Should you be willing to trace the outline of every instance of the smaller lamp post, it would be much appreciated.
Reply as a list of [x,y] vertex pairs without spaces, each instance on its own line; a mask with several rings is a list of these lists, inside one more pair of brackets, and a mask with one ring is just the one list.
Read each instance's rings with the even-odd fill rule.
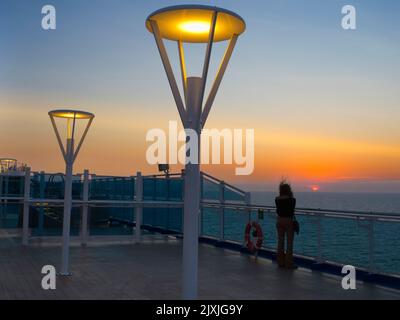
[[[70,275],[69,268],[69,254],[70,232],[71,213],[72,203],[72,185],[73,165],[75,161],[94,118],[94,114],[87,112],[72,110],[56,110],[48,112],[61,150],[61,151],[66,164],[65,183],[64,205],[63,220],[62,252],[62,259],[60,275],[66,276]],[[64,146],[56,123],[55,118],[59,118],[67,120],[67,138],[65,148]],[[76,148],[74,141],[76,129],[76,124],[77,120],[88,120],[82,136]]]

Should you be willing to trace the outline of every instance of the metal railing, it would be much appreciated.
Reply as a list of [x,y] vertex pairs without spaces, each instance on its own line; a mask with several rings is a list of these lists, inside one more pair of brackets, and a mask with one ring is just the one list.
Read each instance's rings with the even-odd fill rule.
[[5,175],[12,174],[17,174],[25,172],[26,168],[27,170],[27,166],[26,164],[15,161],[8,163],[9,162],[3,164],[2,159],[0,159],[0,175],[7,176]]
[[[366,239],[360,239],[367,247],[367,265],[358,265],[358,267],[364,268],[370,273],[378,274],[383,273],[400,274],[400,263],[397,263],[396,270],[386,271],[382,271],[377,268],[375,262],[375,244],[377,240],[376,234],[376,226],[380,223],[387,223],[393,226],[392,236],[384,240],[389,243],[398,250],[400,246],[400,236],[397,234],[400,229],[400,215],[396,214],[359,212],[355,211],[342,211],[304,208],[298,208],[295,215],[305,224],[314,225],[315,229],[314,235],[315,245],[315,254],[301,254],[302,256],[314,259],[316,263],[323,263],[330,262],[335,263],[339,262],[324,257],[323,236],[334,230],[326,230],[327,226],[324,231],[323,225],[328,219],[335,220],[343,223],[335,223],[339,226],[349,225],[349,221],[354,223],[356,227],[366,230],[367,234]],[[260,222],[264,228],[267,223],[270,226],[269,231],[275,227],[276,208],[271,206],[253,205],[224,204],[204,201],[201,208],[207,208],[219,210],[223,207],[225,211],[229,210],[234,211],[236,215],[245,215],[242,221],[247,222],[252,220]],[[354,235],[360,234],[360,229],[354,229],[354,234],[343,234],[341,238],[345,241],[347,235],[348,241],[355,240]],[[223,231],[218,240],[223,241],[229,241],[237,243],[242,243],[239,239],[226,238]],[[266,223],[258,218],[259,209],[263,211],[269,221]],[[224,219],[220,219],[220,230],[225,230]],[[396,252],[392,252],[393,258],[398,260]],[[274,249],[271,245],[265,244],[264,247]],[[336,250],[347,250],[342,246]],[[349,261],[339,261],[344,265]],[[386,245],[386,250],[391,251],[390,247]],[[305,236],[312,236],[305,232]],[[216,237],[210,236],[212,239]]]
[[[302,228],[301,235],[295,242],[300,247],[294,252],[302,256],[314,259],[316,263],[328,263],[350,264],[357,253],[360,257],[355,264],[371,273],[400,274],[400,267],[396,252],[391,252],[390,245],[397,250],[400,246],[400,215],[396,214],[297,208],[296,212]],[[171,211],[177,220],[182,221],[183,195],[175,190],[172,198],[169,193],[157,196],[157,185],[164,187],[175,178],[178,186],[182,188],[183,174],[159,175],[143,176],[139,173],[131,177],[102,177],[91,175],[86,170],[83,175],[76,176],[77,183],[81,183],[81,196],[73,200],[73,206],[81,210],[79,232],[84,245],[88,242],[90,225],[89,210],[100,208],[132,209],[133,214],[128,214],[125,219],[113,219],[122,222],[131,222],[133,241],[141,241],[141,226],[156,226],[167,231],[172,228],[169,224]],[[266,234],[265,248],[273,250],[275,246],[275,206],[251,205],[251,194],[202,172],[202,197],[199,235],[223,241],[243,244],[243,235],[245,224],[253,219],[260,222]],[[24,245],[28,244],[30,236],[30,208],[37,208],[40,216],[46,208],[59,208],[63,206],[63,198],[52,198],[32,197],[31,183],[34,179],[28,169],[25,174],[23,194],[18,196],[0,194],[0,204],[13,202],[23,206],[23,219],[22,232]],[[122,182],[122,186],[130,185],[131,196],[127,196],[126,190],[123,190],[124,197],[94,197],[91,193],[94,184],[101,182],[108,183]],[[166,213],[166,224],[147,222],[142,214],[155,216]],[[154,197],[145,197],[145,179],[151,187]],[[382,267],[382,263],[393,259],[393,267]],[[265,216],[264,220],[259,220],[258,210],[263,210]],[[178,223],[173,230],[180,233],[182,226]],[[340,258],[337,253],[347,253]],[[41,191],[43,191],[43,175]],[[47,194],[39,191],[39,195]],[[118,193],[120,189],[113,190]]]

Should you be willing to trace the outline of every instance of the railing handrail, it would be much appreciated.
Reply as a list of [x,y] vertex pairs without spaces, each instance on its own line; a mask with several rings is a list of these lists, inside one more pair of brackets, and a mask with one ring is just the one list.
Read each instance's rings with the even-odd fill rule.
[[[371,212],[353,211],[342,210],[324,209],[302,208],[297,208],[295,214],[311,216],[309,215],[339,218],[366,219],[389,220],[395,222],[400,222],[400,214],[394,213],[385,213],[379,212],[375,213]],[[249,205],[236,202],[225,201],[222,205],[219,201],[202,201],[201,203],[202,207],[207,207],[233,209],[247,211],[263,210],[269,213],[275,213],[276,208],[275,206],[261,205]],[[143,204],[148,205],[153,203],[158,205],[163,204],[167,205],[172,204],[182,203],[182,201],[160,200],[146,200],[138,201],[134,199],[130,200],[118,200],[112,199],[100,200],[92,199],[85,201],[77,199],[73,199],[73,204],[82,204],[84,203],[89,205],[94,204],[116,205],[123,204]],[[28,202],[39,204],[51,203],[56,204],[61,204],[65,201],[62,199],[46,199],[30,198]],[[1,200],[24,202],[24,197],[0,197]]]
[[182,174],[180,173],[169,173],[168,175],[166,174],[161,174],[147,175],[143,175],[143,178],[155,178],[162,177],[166,178],[175,177],[182,177]]
[[[296,214],[303,215],[313,215],[342,218],[351,218],[378,219],[392,219],[396,221],[400,222],[400,214],[394,213],[375,213],[356,211],[335,210],[329,209],[325,210],[321,209],[303,208],[296,208]],[[275,206],[259,205],[249,205],[237,203],[230,202],[226,202],[223,204],[218,203],[220,202],[204,201],[203,200],[202,205],[208,207],[219,207],[230,208],[240,210],[264,210],[268,212],[275,212],[276,208]]]
[[226,187],[233,190],[234,191],[238,191],[236,192],[243,194],[241,195],[246,195],[247,192],[228,183],[227,183],[224,181],[212,176],[211,175],[204,172],[201,172],[202,175],[210,180],[212,180],[217,184],[223,182],[225,186]]

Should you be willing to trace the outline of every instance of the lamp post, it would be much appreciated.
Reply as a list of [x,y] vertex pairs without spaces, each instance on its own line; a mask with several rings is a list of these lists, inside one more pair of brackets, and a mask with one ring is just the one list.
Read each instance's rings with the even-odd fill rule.
[[[82,146],[84,140],[95,116],[92,113],[74,110],[55,110],[48,112],[66,165],[65,181],[63,223],[62,248],[62,259],[60,275],[66,276],[70,275],[69,268],[69,255],[70,233],[71,212],[72,206],[72,185],[73,165]],[[65,148],[63,143],[55,120],[57,118],[62,119],[67,121],[66,143]],[[77,122],[77,120],[87,120],[86,128],[84,130],[81,138],[76,148],[75,147],[75,137]]]
[[[185,169],[184,215],[183,260],[183,282],[182,294],[184,299],[197,299],[198,265],[198,224],[200,208],[200,137],[233,51],[238,38],[245,30],[246,26],[244,20],[238,15],[228,10],[215,7],[200,5],[183,5],[164,8],[153,13],[146,19],[146,27],[154,36],[183,126],[197,133],[197,150],[188,150]],[[203,68],[202,77],[187,77],[183,43],[202,43],[207,44]],[[229,41],[228,45],[208,97],[204,105],[203,103],[212,49],[214,42]],[[184,102],[178,88],[176,80],[162,39],[176,41],[179,53]],[[192,161],[191,152],[195,152],[196,161]]]

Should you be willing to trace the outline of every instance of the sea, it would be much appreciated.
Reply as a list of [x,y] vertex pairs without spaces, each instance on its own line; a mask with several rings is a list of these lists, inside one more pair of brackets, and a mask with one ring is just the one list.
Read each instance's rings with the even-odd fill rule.
[[[369,221],[331,217],[322,217],[321,222],[321,247],[318,246],[318,221],[315,217],[298,215],[297,219],[300,223],[300,234],[295,236],[294,250],[296,254],[314,258],[320,255],[322,260],[352,265],[367,269],[373,272],[396,274],[400,275],[400,222],[392,222],[374,221],[372,241],[369,232]],[[368,213],[383,213],[400,214],[400,194],[368,193],[357,193],[299,192],[295,194],[297,201],[297,208],[338,210],[363,212]],[[244,228],[248,221],[248,215],[234,210],[226,209],[224,215],[224,239],[243,243]],[[277,238],[276,229],[276,213],[264,214],[263,219],[259,221],[264,233],[264,248],[276,249]],[[209,236],[218,237],[221,231],[221,223],[218,218],[218,212],[210,210],[203,210],[202,223],[202,233]],[[276,193],[270,192],[252,192],[252,204],[274,206]],[[252,212],[251,219],[258,220],[257,212]]]
[[[295,194],[297,201],[297,207],[303,208],[339,210],[352,211],[361,211],[371,213],[395,213],[400,214],[400,193],[348,193],[326,192],[300,192]],[[275,204],[274,200],[277,194],[273,192],[252,192],[251,195],[253,204],[274,206]]]

